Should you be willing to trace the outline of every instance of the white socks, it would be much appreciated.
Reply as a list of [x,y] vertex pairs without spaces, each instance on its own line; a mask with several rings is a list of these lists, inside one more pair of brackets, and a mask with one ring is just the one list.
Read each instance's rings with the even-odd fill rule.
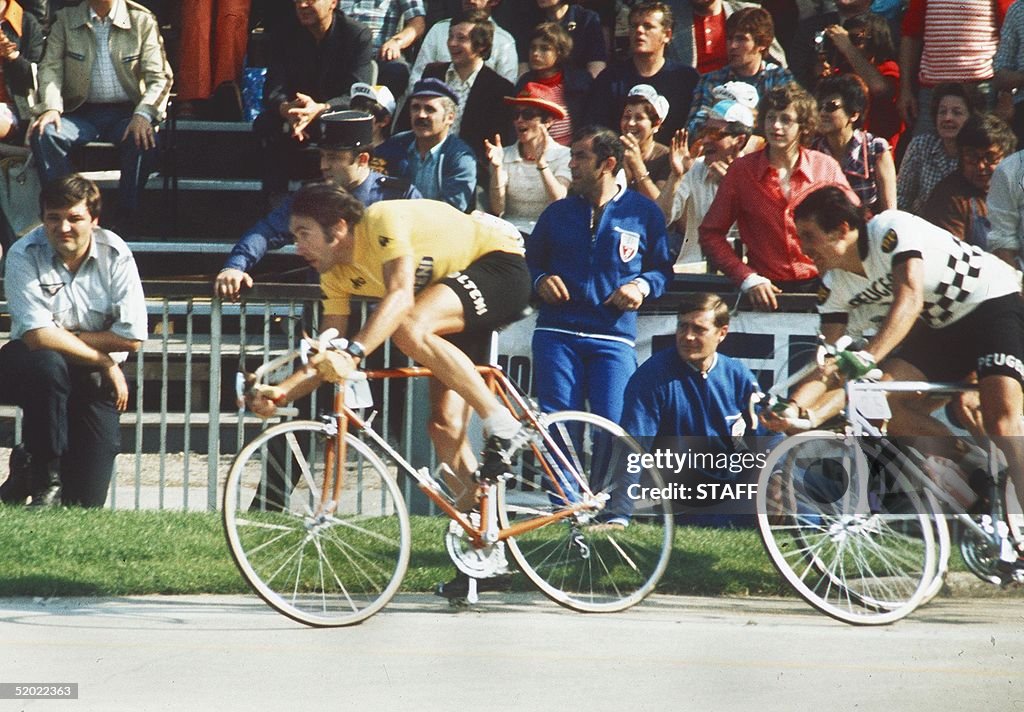
[[514,417],[510,411],[503,407],[493,415],[482,420],[483,429],[486,435],[493,435],[505,439],[511,439],[519,430],[521,426],[518,420]]

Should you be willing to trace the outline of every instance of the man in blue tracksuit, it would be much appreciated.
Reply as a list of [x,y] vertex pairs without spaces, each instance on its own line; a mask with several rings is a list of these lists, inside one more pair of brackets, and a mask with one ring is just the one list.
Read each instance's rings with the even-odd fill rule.
[[544,412],[584,408],[617,422],[620,417],[624,387],[636,367],[635,344],[638,309],[646,298],[661,296],[672,274],[664,216],[653,201],[615,182],[623,161],[623,147],[618,135],[606,129],[590,127],[582,130],[573,144],[570,162],[572,196],[553,203],[541,214],[532,234],[526,239],[526,256],[535,292],[542,302],[533,339],[534,389]]
[[[721,298],[712,294],[698,294],[684,298],[679,306],[675,345],[654,354],[636,370],[626,387],[621,425],[647,449],[673,450],[683,464],[676,470],[661,472],[667,482],[684,482],[692,496],[681,499],[677,504],[704,506],[729,503],[699,498],[695,486],[700,483],[732,482],[751,475],[763,463],[749,451],[746,436],[766,434],[753,413],[753,405],[760,400],[761,390],[752,371],[737,359],[718,353],[717,349],[729,330],[729,309]],[[629,511],[618,498],[613,497],[609,512],[624,515]],[[735,523],[733,517],[705,518],[695,520],[704,523]],[[732,513],[748,511],[752,503],[745,507],[740,503],[723,508]]]
[[693,436],[706,438],[714,445],[731,451],[734,439],[752,433],[760,426],[751,416],[751,400],[761,393],[753,372],[739,360],[717,352],[717,347],[727,334],[729,322],[728,306],[718,297],[707,293],[686,297],[679,307],[675,346],[655,353],[636,370],[627,387],[621,425],[635,438]]

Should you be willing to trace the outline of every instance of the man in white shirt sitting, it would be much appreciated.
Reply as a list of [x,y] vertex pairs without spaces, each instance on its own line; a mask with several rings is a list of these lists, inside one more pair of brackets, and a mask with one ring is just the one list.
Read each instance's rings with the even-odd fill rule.
[[[741,155],[748,143],[754,128],[754,114],[749,107],[732,99],[723,99],[715,103],[699,131],[693,145],[688,147],[688,136],[686,130],[680,130],[672,140],[670,159],[672,170],[659,196],[658,203],[665,215],[667,224],[684,237],[675,265],[701,262],[703,258],[699,244],[698,228],[716,195],[719,183],[735,158]],[[756,107],[756,89],[754,103]]]

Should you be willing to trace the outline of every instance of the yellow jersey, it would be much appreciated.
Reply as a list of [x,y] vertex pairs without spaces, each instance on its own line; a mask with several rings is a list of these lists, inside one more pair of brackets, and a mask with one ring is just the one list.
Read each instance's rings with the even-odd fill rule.
[[493,216],[478,212],[468,215],[443,202],[425,199],[380,201],[368,207],[361,221],[355,226],[353,260],[351,264],[338,265],[321,275],[321,285],[325,298],[325,314],[343,316],[351,313],[350,301],[352,297],[382,298],[386,292],[383,276],[383,264],[397,258],[411,255],[416,266],[414,288],[417,292],[467,267],[485,254],[499,252],[524,255],[522,236],[511,224]]

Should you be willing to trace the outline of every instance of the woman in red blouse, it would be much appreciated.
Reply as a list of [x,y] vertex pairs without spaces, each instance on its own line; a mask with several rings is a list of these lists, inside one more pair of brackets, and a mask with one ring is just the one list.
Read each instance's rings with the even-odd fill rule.
[[[802,252],[789,208],[801,195],[824,184],[837,184],[846,189],[858,205],[858,200],[851,190],[841,167],[835,159],[807,148],[814,135],[818,122],[817,101],[795,82],[771,90],[762,97],[758,109],[758,123],[766,141],[766,148],[736,159],[730,166],[699,229],[699,241],[704,254],[743,291],[756,309],[770,312],[778,308],[776,296],[783,292],[816,292],[819,286],[818,273],[811,259]],[[740,240],[745,248],[747,262],[742,261],[725,238],[734,222],[738,227]]]

